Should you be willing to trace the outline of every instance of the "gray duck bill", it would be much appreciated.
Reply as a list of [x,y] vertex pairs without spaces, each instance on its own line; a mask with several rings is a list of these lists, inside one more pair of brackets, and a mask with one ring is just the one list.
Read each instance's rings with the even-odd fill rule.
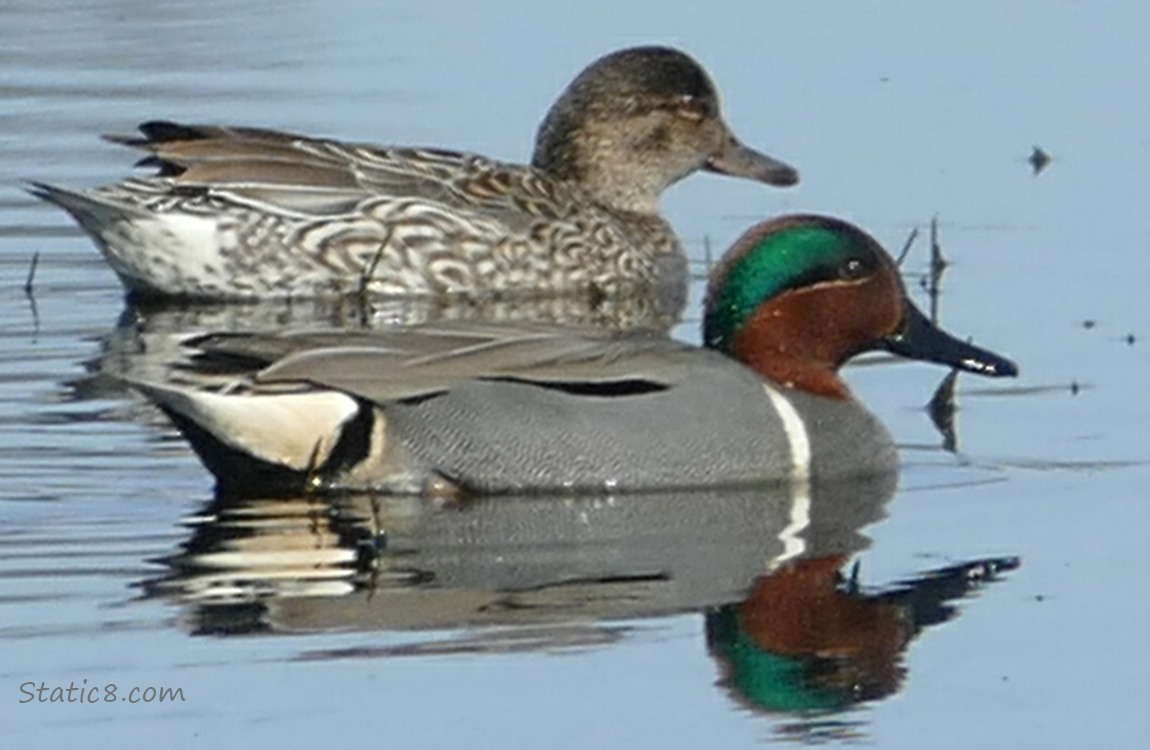
[[792,186],[798,183],[799,177],[797,170],[786,163],[752,149],[739,141],[735,136],[729,135],[720,151],[709,157],[704,167],[707,171],[754,180],[780,187]]

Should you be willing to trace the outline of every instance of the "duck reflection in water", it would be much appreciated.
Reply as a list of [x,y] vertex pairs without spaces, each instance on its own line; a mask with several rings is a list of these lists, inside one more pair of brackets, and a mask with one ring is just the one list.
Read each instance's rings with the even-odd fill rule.
[[808,714],[841,711],[859,702],[882,699],[900,690],[907,672],[902,657],[912,640],[927,627],[947,622],[958,614],[953,602],[1020,565],[1019,558],[1009,557],[970,561],[932,570],[879,591],[867,592],[859,588],[857,562],[849,577],[841,574],[848,558],[842,554],[798,560],[758,579],[745,600],[718,608],[706,615],[707,647],[720,666],[721,682],[743,705],[757,711]]
[[[857,481],[799,487],[780,485],[738,490],[561,497],[543,495],[473,499],[445,504],[427,498],[368,495],[259,499],[219,496],[188,522],[191,532],[179,551],[163,561],[166,571],[140,583],[144,598],[163,599],[183,610],[180,625],[195,636],[317,636],[300,660],[364,659],[626,647],[636,620],[702,613],[706,622],[706,647],[720,667],[722,685],[738,704],[776,715],[833,715],[861,701],[883,699],[901,688],[906,673],[901,658],[918,631],[957,616],[955,601],[1019,564],[1014,558],[959,563],[871,593],[838,572],[870,543],[862,528],[885,517],[898,477],[891,473]],[[382,643],[333,648],[323,634],[348,631],[393,633]]]

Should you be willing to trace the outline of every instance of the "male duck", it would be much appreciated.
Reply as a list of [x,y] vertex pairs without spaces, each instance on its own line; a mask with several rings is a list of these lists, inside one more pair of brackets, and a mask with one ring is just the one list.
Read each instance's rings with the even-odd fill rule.
[[300,489],[370,488],[402,493],[496,493],[532,490],[629,490],[838,478],[889,471],[898,460],[891,438],[879,421],[853,398],[836,371],[849,358],[866,350],[881,349],[990,376],[1014,376],[1018,370],[1011,361],[956,339],[935,327],[908,299],[895,264],[874,239],[853,225],[828,217],[799,214],[766,222],[751,228],[728,253],[712,277],[707,296],[702,349],[652,334],[514,327],[403,328],[365,333],[215,334],[190,341],[215,377],[237,367],[249,374],[212,392],[178,385],[135,384],[173,418],[223,488]]
[[788,187],[798,181],[795,169],[742,145],[722,119],[715,85],[697,62],[679,50],[642,46],[617,52],[595,61],[568,86],[540,126],[531,166],[502,163],[472,154],[429,149],[352,144],[263,129],[148,122],[140,127],[145,137],[108,137],[152,153],[140,163],[158,167],[160,174],[83,192],[32,182],[30,192],[67,210],[94,240],[129,291],[143,295],[242,300],[372,293],[379,295],[471,295],[513,292],[539,294],[587,292],[611,294],[631,287],[680,288],[687,283],[686,257],[677,236],[659,211],[659,198],[669,186],[701,169]]

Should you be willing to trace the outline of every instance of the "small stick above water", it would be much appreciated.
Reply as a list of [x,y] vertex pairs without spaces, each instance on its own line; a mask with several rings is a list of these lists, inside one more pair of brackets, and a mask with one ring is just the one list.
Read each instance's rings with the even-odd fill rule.
[[943,255],[940,243],[938,239],[938,226],[937,215],[931,219],[930,232],[930,252],[931,250],[929,281],[927,289],[930,299],[930,320],[937,324],[939,312],[938,305],[941,288],[941,282],[943,274],[949,264]]
[[910,232],[896,260],[896,265],[901,266],[918,236],[919,230],[916,225]]

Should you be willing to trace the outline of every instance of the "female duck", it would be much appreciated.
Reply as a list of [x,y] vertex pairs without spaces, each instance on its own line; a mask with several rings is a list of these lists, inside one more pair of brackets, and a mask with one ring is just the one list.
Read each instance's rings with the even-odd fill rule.
[[32,193],[67,210],[92,237],[129,291],[144,295],[236,300],[337,296],[346,294],[427,295],[614,293],[630,287],[681,289],[686,283],[686,257],[676,236],[659,211],[659,198],[668,187],[697,170],[708,170],[786,187],[798,181],[795,169],[741,145],[722,119],[715,87],[698,63],[681,51],[643,46],[604,56],[581,73],[554,104],[539,131],[531,166],[502,163],[471,154],[435,150],[350,144],[271,130],[149,122],[141,126],[144,138],[114,137],[110,139],[151,152],[142,164],[157,166],[160,174],[83,192],[33,183]]
[[413,328],[368,333],[218,334],[191,341],[217,374],[222,363],[256,371],[215,391],[168,385],[135,384],[171,417],[224,488],[292,489],[370,488],[409,493],[455,492],[498,493],[531,490],[630,490],[839,478],[890,471],[898,460],[890,436],[880,422],[853,398],[836,371],[850,356],[879,348],[989,376],[1015,376],[1014,363],[941,332],[909,302],[894,263],[876,241],[854,226],[829,217],[789,216],[755,226],[730,250],[709,282],[702,349],[650,334],[497,327]]

